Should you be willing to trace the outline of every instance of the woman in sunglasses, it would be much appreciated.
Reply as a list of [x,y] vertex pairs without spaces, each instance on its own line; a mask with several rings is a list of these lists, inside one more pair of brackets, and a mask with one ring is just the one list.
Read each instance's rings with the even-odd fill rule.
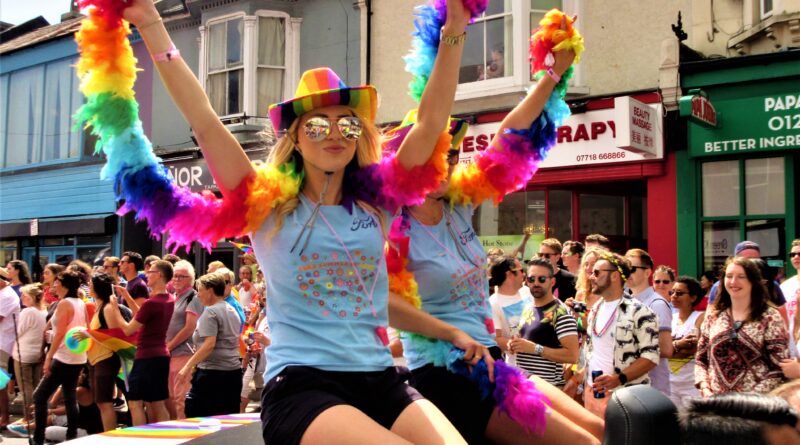
[[[268,315],[272,337],[262,402],[262,426],[265,443],[301,443],[463,443],[457,432],[437,409],[404,383],[406,377],[394,369],[386,332],[388,321],[388,284],[383,249],[389,216],[401,205],[417,202],[438,185],[446,168],[443,162],[448,143],[439,143],[453,103],[469,13],[461,0],[448,0],[437,56],[419,105],[418,123],[405,135],[396,154],[382,159],[380,137],[374,121],[377,113],[377,92],[373,86],[348,87],[329,67],[304,72],[294,98],[269,107],[270,122],[278,139],[264,167],[254,167],[237,141],[216,116],[202,88],[173,45],[151,0],[133,0],[123,15],[138,28],[170,94],[190,124],[225,200],[221,203],[233,225],[245,217],[236,231],[250,235],[256,256],[264,268],[271,303]],[[400,328],[446,339],[465,349],[470,363],[483,356],[486,349],[462,332],[431,320],[421,326],[408,324],[401,314],[392,314],[392,322]],[[187,233],[182,240],[204,239],[198,234]],[[191,228],[193,220],[169,223]]]
[[669,292],[672,288],[675,277],[675,272],[671,267],[664,265],[659,265],[654,269],[653,276],[653,287],[656,293],[662,296],[665,300],[669,301]]
[[783,378],[780,362],[789,357],[787,329],[779,312],[771,304],[758,267],[753,260],[743,257],[732,257],[726,262],[719,297],[707,314],[702,326],[697,348],[695,374],[695,384],[703,397],[729,392],[752,392],[767,393],[783,382]]
[[688,398],[700,395],[694,384],[694,359],[697,348],[698,336],[704,317],[704,311],[698,310],[696,307],[703,297],[704,293],[700,284],[696,279],[686,276],[681,276],[674,283],[668,293],[672,306],[678,311],[672,320],[673,355],[669,360],[671,393],[670,398],[678,407],[684,406]]

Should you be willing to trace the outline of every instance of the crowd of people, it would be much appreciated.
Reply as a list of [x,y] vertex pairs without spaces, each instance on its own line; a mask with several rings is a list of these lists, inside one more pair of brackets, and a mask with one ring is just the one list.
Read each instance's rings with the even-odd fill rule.
[[[27,263],[16,259],[0,270],[0,318],[2,370],[10,377],[9,385],[0,392],[0,411],[2,427],[19,436],[31,436],[36,443],[111,430],[121,427],[198,416],[244,412],[254,393],[263,386],[264,349],[270,343],[265,311],[264,281],[253,281],[252,276],[261,276],[253,256],[243,254],[238,283],[234,284],[231,272],[218,262],[209,265],[209,273],[196,279],[193,264],[174,255],[142,257],[138,252],[124,252],[121,258],[107,257],[93,267],[78,259],[65,265],[46,264],[39,282],[33,284]],[[94,333],[107,334],[132,342],[137,351],[128,374],[120,353]],[[9,402],[17,399],[23,407],[22,419],[9,425]],[[76,341],[94,339],[86,352],[69,348],[68,335]]]
[[[228,231],[249,237],[256,258],[243,256],[237,285],[231,264],[211,263],[207,274],[196,279],[192,264],[173,256],[143,258],[133,251],[106,258],[98,272],[81,263],[45,267],[40,294],[25,287],[19,261],[2,270],[10,284],[2,292],[3,368],[15,351],[8,339],[27,335],[8,325],[25,303],[35,358],[19,356],[22,395],[29,379],[34,416],[26,414],[36,445],[44,442],[51,407],[63,404],[67,439],[77,436],[85,403],[96,408],[93,431],[114,428],[120,421],[116,400],[123,400],[133,424],[246,410],[250,384],[260,388],[262,432],[265,443],[599,444],[606,430],[605,412],[615,391],[637,385],[651,385],[679,404],[688,442],[725,422],[704,423],[708,412],[724,417],[734,413],[713,407],[751,403],[725,399],[729,393],[775,393],[796,402],[797,392],[780,384],[800,374],[790,333],[798,331],[797,311],[780,299],[768,269],[749,257],[761,251],[755,242],[740,243],[720,274],[707,276],[707,291],[692,277],[675,277],[672,268],[658,266],[644,249],[615,253],[601,234],[577,241],[543,240],[535,257],[525,262],[501,251],[485,253],[472,223],[473,211],[486,200],[498,202],[527,183],[555,141],[555,131],[569,112],[563,95],[583,45],[572,18],[554,10],[546,15],[531,51],[540,80],[502,122],[491,144],[469,167],[459,163],[458,140],[463,126],[451,116],[468,24],[486,3],[456,0],[437,2],[435,28],[418,34],[438,36],[417,79],[419,107],[384,141],[376,127],[377,93],[373,86],[348,87],[330,67],[305,71],[294,97],[269,107],[270,122],[277,141],[264,166],[253,166],[238,141],[219,120],[200,85],[175,48],[152,0],[131,0],[117,12],[137,28],[173,101],[191,126],[223,198],[190,199],[162,185],[153,165],[117,177],[126,206],[178,244],[196,241],[211,246]],[[756,419],[783,429],[798,416],[783,398],[767,399],[765,410],[781,415]],[[129,370],[120,349],[103,341],[101,334],[136,345],[135,357]],[[160,193],[158,201],[173,212],[159,215],[137,187]],[[207,214],[184,216],[185,204],[203,201]],[[800,247],[800,240],[792,244],[792,264],[800,267]],[[95,344],[88,352],[68,345],[92,338]]]

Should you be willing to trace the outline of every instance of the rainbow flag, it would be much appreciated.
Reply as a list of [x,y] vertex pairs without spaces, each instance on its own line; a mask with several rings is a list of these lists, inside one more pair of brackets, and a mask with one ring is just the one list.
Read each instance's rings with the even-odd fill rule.
[[130,336],[126,335],[121,329],[116,328],[112,329],[108,329],[88,330],[87,332],[94,341],[111,350],[119,356],[121,363],[122,373],[127,389],[128,383],[128,377],[132,369],[134,358],[135,358],[137,337],[136,335]]

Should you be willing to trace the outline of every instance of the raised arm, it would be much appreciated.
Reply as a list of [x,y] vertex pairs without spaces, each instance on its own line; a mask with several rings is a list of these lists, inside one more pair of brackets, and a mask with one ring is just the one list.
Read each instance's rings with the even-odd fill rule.
[[463,0],[447,0],[447,9],[446,20],[441,30],[441,34],[444,38],[439,42],[438,51],[429,79],[420,100],[417,122],[410,131],[398,150],[397,157],[401,164],[408,169],[426,163],[430,157],[441,133],[446,128],[452,107],[458,82],[458,75],[465,40],[455,43],[447,43],[448,37],[459,37],[464,33],[470,19],[470,14],[463,5]]
[[[212,107],[201,85],[182,58],[178,57],[170,60],[156,61],[154,63],[165,86],[177,106],[190,125],[218,186],[224,194],[232,190],[246,177],[253,172],[253,167],[238,142],[221,122]],[[130,6],[124,10],[123,17],[137,27],[151,55],[163,54],[171,49],[172,43],[170,37],[154,5],[152,0],[132,0]]]

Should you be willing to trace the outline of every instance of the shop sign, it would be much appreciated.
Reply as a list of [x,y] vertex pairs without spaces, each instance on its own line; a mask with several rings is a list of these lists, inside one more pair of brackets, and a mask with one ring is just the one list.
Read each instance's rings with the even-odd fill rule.
[[655,145],[656,131],[659,125],[659,121],[656,111],[646,104],[627,96],[615,98],[615,120],[617,128],[616,146],[623,149],[649,156],[656,156]]
[[[506,235],[484,236],[478,236],[485,251],[488,251],[493,248],[500,248],[508,254],[514,251],[522,243],[523,235]],[[523,254],[523,259],[529,259],[537,252],[540,244],[544,239],[544,235],[540,233],[531,235],[526,245]]]
[[[204,190],[216,191],[218,189],[208,168],[207,162],[203,159],[187,159],[189,160],[165,161],[165,165],[178,186],[189,188],[192,192],[200,192]],[[257,164],[264,162],[260,159],[251,158],[251,161]]]
[[[659,159],[663,158],[663,144],[661,118],[663,110],[659,104],[647,106],[658,119],[653,140],[655,147],[654,156],[622,149],[617,146],[617,131],[616,114],[614,109],[606,109],[571,115],[557,131],[557,144],[550,151],[547,158],[540,164],[540,168],[572,167],[583,165],[604,164]],[[500,121],[470,126],[462,143],[460,159],[462,163],[471,163],[475,154],[487,148],[500,126]]]
[[690,95],[681,97],[679,101],[680,115],[687,118],[692,122],[712,128],[718,127],[718,116],[715,107],[708,98],[706,93],[699,89],[689,90]]
[[795,84],[791,85],[787,84],[787,93],[756,96],[714,100],[719,118],[720,127],[715,129],[693,124],[689,124],[689,154],[694,157],[707,156],[733,155],[760,152],[786,151],[800,149],[800,91]]
[[30,220],[29,227],[30,236],[34,237],[39,235],[39,220],[35,218]]

